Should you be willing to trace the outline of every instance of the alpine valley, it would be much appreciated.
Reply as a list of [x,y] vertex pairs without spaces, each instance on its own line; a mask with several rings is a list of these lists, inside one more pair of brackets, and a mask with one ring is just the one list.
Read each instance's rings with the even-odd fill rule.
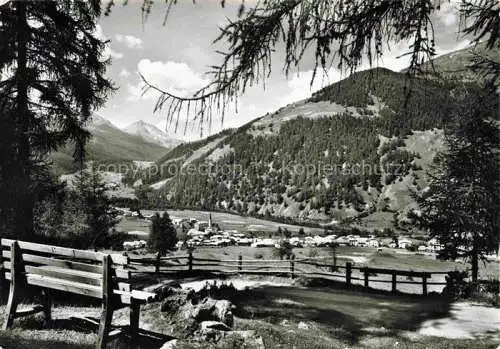
[[[265,115],[237,129],[228,129],[200,141],[181,144],[166,152],[156,162],[156,166],[140,171],[130,171],[123,177],[128,186],[135,183],[136,193],[142,207],[159,208],[187,208],[201,210],[219,210],[278,220],[315,223],[327,226],[343,223],[369,230],[413,230],[410,211],[419,209],[412,196],[427,187],[429,167],[437,153],[443,149],[443,129],[450,120],[457,101],[458,91],[465,87],[478,93],[481,82],[477,76],[466,73],[470,48],[437,58],[433,64],[439,76],[431,78],[420,76],[409,79],[406,73],[379,68],[358,72],[339,82],[319,90],[309,98],[286,106],[271,114]],[[205,171],[184,171],[194,167]]]

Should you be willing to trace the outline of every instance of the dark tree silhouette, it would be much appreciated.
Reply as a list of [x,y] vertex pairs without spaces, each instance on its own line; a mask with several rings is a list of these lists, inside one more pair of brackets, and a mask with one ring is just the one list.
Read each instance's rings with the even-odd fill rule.
[[489,98],[480,100],[470,97],[463,99],[463,104],[458,111],[456,124],[446,135],[447,151],[439,156],[431,176],[430,188],[421,197],[417,197],[422,212],[417,217],[417,222],[430,230],[432,236],[437,237],[444,246],[439,256],[445,259],[463,258],[471,262],[473,282],[478,280],[478,262],[487,254],[497,251],[500,239],[498,232],[500,228],[500,170],[497,150],[500,145],[500,140],[496,123],[491,119],[497,116],[498,100]]
[[80,248],[102,248],[109,247],[109,234],[111,229],[118,223],[117,214],[112,208],[110,200],[106,194],[106,188],[99,173],[91,168],[80,171],[75,180],[75,188],[68,191],[66,203],[68,211],[77,213],[65,218],[65,222],[67,235],[75,234],[76,240],[81,242]]
[[153,216],[151,225],[150,229],[150,233],[148,243],[149,248],[158,252],[161,254],[165,254],[167,251],[172,250],[177,242],[176,230],[167,212],[165,212],[161,217],[159,213],[157,213]]
[[32,177],[33,159],[39,158],[72,140],[75,145],[74,158],[83,159],[84,146],[90,135],[83,127],[90,118],[93,110],[103,104],[112,87],[110,82],[103,76],[108,62],[101,56],[106,44],[95,36],[96,21],[101,12],[100,1],[88,1],[8,1],[0,6],[0,68],[2,75],[0,90],[1,139],[6,139],[0,143],[2,156],[0,167],[2,205],[0,209],[0,226],[5,233],[14,232],[19,238],[30,239],[33,231],[34,184]]

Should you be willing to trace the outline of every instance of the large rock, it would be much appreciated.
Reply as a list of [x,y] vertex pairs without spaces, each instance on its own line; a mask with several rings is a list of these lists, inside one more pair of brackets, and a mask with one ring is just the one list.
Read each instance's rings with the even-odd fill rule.
[[202,321],[200,325],[200,330],[203,331],[210,330],[227,331],[231,331],[231,328],[229,327],[225,324],[221,322],[217,321]]
[[297,328],[303,330],[307,330],[309,329],[309,325],[306,323],[301,321],[302,322],[299,322],[297,327],[299,327]]
[[200,303],[192,306],[191,309],[185,312],[185,316],[193,318],[199,322],[208,321],[219,321],[230,327],[234,326],[233,325],[234,319],[232,311],[233,306],[232,303],[226,300],[215,300],[210,298],[206,298]]
[[192,289],[188,290],[179,289],[173,288],[169,288],[164,290],[163,297],[160,297],[160,299],[164,298],[163,299],[161,307],[161,312],[176,312],[180,310],[183,306],[188,305],[192,305],[198,303],[197,297],[195,293]]
[[177,347],[178,341],[176,338],[165,343],[160,349],[175,349]]

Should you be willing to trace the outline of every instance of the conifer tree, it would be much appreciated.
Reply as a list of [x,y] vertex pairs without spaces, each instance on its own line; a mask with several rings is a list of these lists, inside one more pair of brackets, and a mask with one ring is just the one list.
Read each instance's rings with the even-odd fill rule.
[[0,193],[3,200],[0,210],[0,226],[8,234],[14,234],[19,238],[32,239],[33,229],[34,192],[36,185],[33,181],[33,160],[46,154],[71,140],[75,145],[74,158],[83,159],[84,146],[90,135],[84,127],[89,120],[94,109],[102,105],[112,88],[111,82],[103,76],[109,60],[103,59],[104,42],[95,36],[96,23],[101,11],[101,1],[5,1],[0,7],[0,70],[2,74],[0,83],[1,139],[1,153],[7,155],[0,162]]
[[485,255],[497,251],[499,246],[500,216],[500,171],[498,155],[500,140],[496,124],[493,120],[498,109],[498,102],[496,98],[485,98],[478,100],[467,96],[458,112],[456,123],[448,132],[445,139],[447,150],[438,157],[433,171],[429,188],[418,200],[421,210],[417,220],[423,227],[428,228],[432,236],[437,237],[444,247],[439,256],[446,259],[462,258],[471,262],[472,280],[477,282],[478,276],[479,262]]
[[176,230],[167,212],[165,212],[161,217],[159,213],[157,213],[153,216],[152,221],[150,228],[150,233],[148,243],[149,248],[158,252],[161,254],[165,254],[168,250],[172,250],[177,242]]

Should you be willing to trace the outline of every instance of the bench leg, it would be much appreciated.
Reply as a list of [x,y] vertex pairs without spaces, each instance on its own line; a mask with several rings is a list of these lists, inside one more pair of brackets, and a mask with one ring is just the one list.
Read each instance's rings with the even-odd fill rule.
[[8,301],[6,311],[6,318],[3,327],[4,331],[12,327],[14,319],[16,315],[17,307],[20,300],[20,292],[26,284],[26,281],[24,273],[24,264],[21,255],[21,251],[17,241],[13,241],[11,245],[11,280],[10,284]]
[[51,328],[52,318],[51,314],[52,302],[49,289],[42,289],[42,302],[44,317],[44,327],[46,328]]
[[9,293],[8,301],[6,311],[6,316],[5,321],[3,327],[4,330],[10,329],[12,327],[14,319],[16,314],[17,308],[19,301],[18,291],[16,285],[11,283]]
[[103,308],[101,315],[97,341],[96,345],[96,349],[105,349],[106,347],[108,336],[111,326],[113,311],[108,307],[104,305]]
[[140,309],[140,303],[136,300],[132,298],[130,308],[130,336],[132,341],[134,342],[137,340],[138,336],[139,327]]

